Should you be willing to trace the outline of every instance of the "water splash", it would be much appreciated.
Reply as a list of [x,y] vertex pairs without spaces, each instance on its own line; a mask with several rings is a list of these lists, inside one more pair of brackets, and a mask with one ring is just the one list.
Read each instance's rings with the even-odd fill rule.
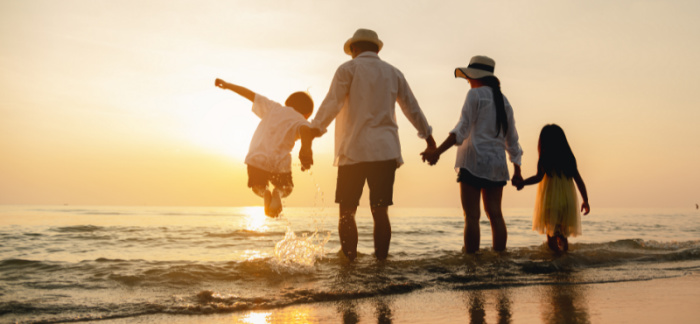
[[325,236],[321,236],[317,230],[309,237],[305,232],[301,237],[297,237],[290,227],[287,227],[287,231],[283,240],[275,244],[273,269],[279,273],[283,271],[288,272],[308,271],[312,269],[317,259],[322,259],[325,254],[324,246],[330,239],[331,235],[330,231],[326,232]]

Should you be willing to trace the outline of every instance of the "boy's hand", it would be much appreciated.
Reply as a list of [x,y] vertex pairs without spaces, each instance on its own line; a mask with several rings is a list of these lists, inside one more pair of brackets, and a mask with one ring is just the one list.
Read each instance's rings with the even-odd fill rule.
[[301,147],[299,153],[299,158],[302,165],[300,170],[304,171],[309,170],[313,164],[313,160],[312,143],[314,138],[320,135],[319,129],[313,129],[307,126],[301,126],[299,129],[299,134],[301,141]]
[[226,82],[221,79],[217,78],[215,81],[215,86],[220,88],[224,89],[225,87]]
[[313,154],[311,149],[309,148],[302,147],[300,150],[299,154],[299,158],[302,166],[301,165],[301,170],[304,171],[309,170],[313,164]]

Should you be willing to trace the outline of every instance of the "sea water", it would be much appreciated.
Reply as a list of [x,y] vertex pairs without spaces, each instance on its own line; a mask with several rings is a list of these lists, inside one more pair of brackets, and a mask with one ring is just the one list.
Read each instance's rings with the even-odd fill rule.
[[570,240],[570,253],[556,256],[547,249],[543,236],[531,230],[531,209],[506,209],[504,213],[508,228],[508,249],[503,254],[491,251],[491,233],[486,217],[481,220],[481,251],[475,255],[462,254],[464,220],[460,209],[391,208],[392,236],[389,260],[380,263],[373,257],[372,218],[368,210],[360,208],[357,217],[359,235],[358,260],[349,264],[341,253],[337,232],[337,207],[286,208],[280,218],[266,218],[261,207],[198,208],[170,207],[11,206],[1,206],[0,211],[0,322],[53,322],[127,318],[150,314],[184,315],[240,312],[255,309],[273,309],[295,304],[340,301],[421,291],[468,290],[534,285],[599,283],[674,277],[700,269],[700,212],[694,209],[596,209],[583,219],[583,235]]

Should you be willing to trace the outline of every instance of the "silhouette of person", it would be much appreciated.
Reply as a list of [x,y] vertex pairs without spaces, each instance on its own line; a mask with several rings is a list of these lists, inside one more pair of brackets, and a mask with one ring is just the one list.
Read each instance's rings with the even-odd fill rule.
[[376,259],[387,259],[391,238],[391,227],[388,214],[388,207],[393,204],[393,189],[396,169],[403,163],[394,104],[398,103],[404,114],[417,130],[420,138],[425,139],[429,150],[435,147],[432,131],[405,78],[398,69],[379,58],[378,54],[383,45],[376,32],[366,29],[358,29],[352,37],[345,42],[344,49],[345,53],[352,56],[352,60],[340,65],[335,74],[328,92],[311,124],[312,131],[301,132],[302,144],[299,155],[303,168],[308,168],[314,163],[311,146],[313,138],[324,133],[331,122],[335,119],[335,164],[338,168],[335,202],[339,204],[339,233],[343,254],[352,262],[357,256],[358,233],[355,216],[365,182],[369,188],[371,210],[374,221],[374,247]]

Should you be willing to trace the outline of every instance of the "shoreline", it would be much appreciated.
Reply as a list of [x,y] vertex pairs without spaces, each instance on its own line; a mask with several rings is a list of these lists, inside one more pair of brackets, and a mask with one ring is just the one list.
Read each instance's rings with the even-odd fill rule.
[[541,285],[474,290],[424,290],[406,294],[330,302],[303,304],[268,310],[258,310],[234,313],[203,315],[151,315],[100,321],[104,323],[330,323],[337,323],[461,323],[469,321],[473,323],[559,323],[564,322],[587,323],[694,323],[700,316],[700,273],[694,272],[680,277],[634,281],[592,284]]

